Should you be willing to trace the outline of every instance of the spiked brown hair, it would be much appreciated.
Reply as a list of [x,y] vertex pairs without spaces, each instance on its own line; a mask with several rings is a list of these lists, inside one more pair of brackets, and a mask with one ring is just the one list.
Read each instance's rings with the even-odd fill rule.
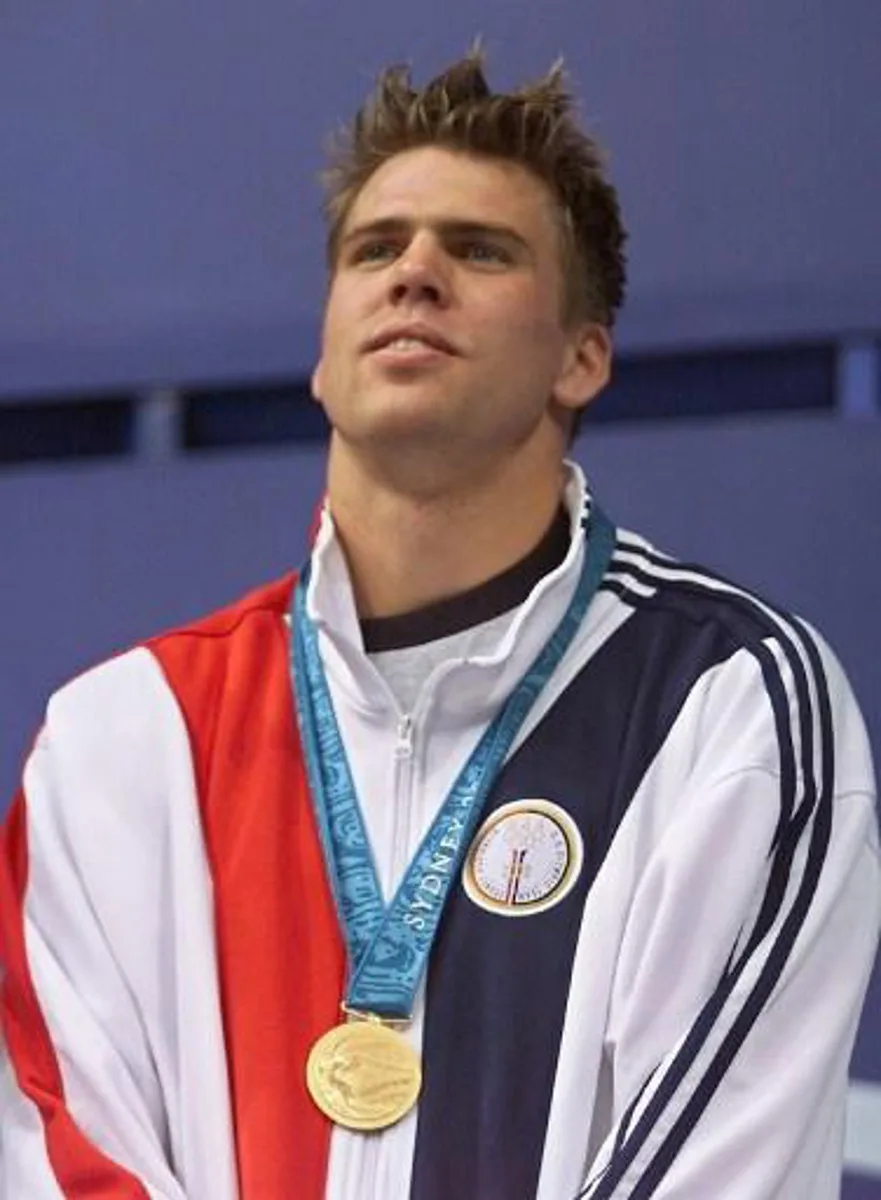
[[361,188],[380,166],[399,153],[426,145],[519,163],[544,182],[557,202],[564,276],[563,317],[566,324],[591,319],[611,327],[624,298],[626,276],[625,239],[616,190],[604,177],[604,156],[597,142],[580,129],[573,115],[573,98],[564,85],[563,61],[557,61],[545,77],[510,93],[492,93],[485,78],[483,54],[478,44],[419,91],[412,87],[409,67],[391,66],[379,76],[374,93],[358,112],[351,126],[341,131],[332,144],[330,163],[322,177],[326,191],[324,209],[328,225],[327,256],[331,271],[335,266],[342,229]]

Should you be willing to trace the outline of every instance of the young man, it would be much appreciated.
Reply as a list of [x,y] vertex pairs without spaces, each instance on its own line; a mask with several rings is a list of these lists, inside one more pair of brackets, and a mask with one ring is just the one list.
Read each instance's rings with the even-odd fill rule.
[[159,638],[79,678],[53,698],[5,829],[0,884],[3,979],[2,1189],[11,1200],[396,1200],[657,1199],[829,1200],[838,1194],[848,1060],[876,941],[881,897],[871,764],[863,726],[840,668],[814,632],[766,602],[611,525],[565,453],[575,419],[610,376],[610,329],[624,292],[623,228],[593,142],[576,127],[558,72],[514,95],[491,94],[474,54],[417,92],[403,71],[386,72],[330,175],[330,287],[314,390],[332,423],[326,502],[306,568],[194,626]]

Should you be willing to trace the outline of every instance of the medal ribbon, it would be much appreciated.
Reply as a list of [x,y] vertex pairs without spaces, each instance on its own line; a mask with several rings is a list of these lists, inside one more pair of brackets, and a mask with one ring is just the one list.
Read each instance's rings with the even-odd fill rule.
[[317,631],[307,612],[308,563],[294,592],[292,623],[292,673],[307,773],[338,913],[345,931],[349,956],[349,979],[345,1004],[352,1009],[392,1019],[407,1019],[412,1012],[415,995],[426,966],[447,895],[456,878],[488,792],[534,702],[565,654],[607,569],[615,544],[615,527],[595,503],[587,518],[586,550],[574,594],[560,622],[486,730],[453,785],[387,908],[384,902],[364,822],[320,656]]

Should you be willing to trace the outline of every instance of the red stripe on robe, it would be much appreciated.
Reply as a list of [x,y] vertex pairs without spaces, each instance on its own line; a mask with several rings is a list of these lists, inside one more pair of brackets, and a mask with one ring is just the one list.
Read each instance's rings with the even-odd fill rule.
[[36,993],[27,956],[24,929],[24,904],[28,878],[28,846],[25,796],[19,792],[0,830],[0,962],[4,971],[0,991],[0,1022],[20,1091],[36,1105],[44,1130],[47,1156],[64,1200],[150,1200],[145,1188],[134,1176],[103,1154],[78,1128],[67,1108],[59,1063]]
[[314,1040],[338,1022],[344,975],[344,949],[320,844],[299,741],[289,669],[289,634],[283,618],[289,604],[293,581],[290,575],[200,623],[149,642],[181,706],[190,737],[208,857],[213,880],[220,991],[229,1073],[241,1200],[324,1200],[331,1125],[309,1098],[305,1082],[305,1062]]

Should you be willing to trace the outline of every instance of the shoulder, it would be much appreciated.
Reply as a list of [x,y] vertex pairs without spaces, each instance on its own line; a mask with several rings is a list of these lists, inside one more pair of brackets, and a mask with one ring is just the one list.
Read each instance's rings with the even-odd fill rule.
[[230,658],[255,657],[254,642],[270,637],[280,638],[294,577],[290,575],[252,591],[234,603],[187,624],[155,636],[87,670],[60,688],[49,700],[44,726],[36,742],[35,753],[48,744],[56,751],[118,770],[135,770],[146,753],[158,768],[157,748],[176,742],[184,732],[181,716],[186,694],[228,670]]
[[[234,677],[244,684],[235,690],[237,706],[254,697],[249,686],[266,660],[264,641],[270,637],[277,645],[275,677],[281,679],[286,669],[283,614],[291,592],[291,576],[250,593],[229,607],[131,648],[75,677],[50,697],[44,721],[25,764],[23,792],[33,844],[62,846],[87,860],[103,846],[133,857],[132,861],[155,861],[168,827],[189,827],[197,796],[197,753],[205,729],[213,730],[218,712],[230,703],[224,681]],[[251,663],[249,679],[245,680],[243,661]]]
[[618,530],[615,550],[605,584],[636,611],[665,611],[693,624],[716,626],[727,631],[734,646],[771,636],[798,637],[804,623],[759,593],[702,564],[678,559],[661,551],[645,538],[626,530]]
[[[813,625],[759,593],[699,563],[682,561],[660,552],[653,544],[633,532],[619,530],[615,553],[603,585],[632,613],[624,625],[642,653],[653,652],[659,673],[688,671],[696,685],[692,697],[693,728],[704,744],[713,744],[720,730],[730,744],[751,743],[762,759],[821,756],[835,775],[835,791],[871,790],[873,777],[870,750],[863,720],[848,680],[834,651]],[[714,761],[720,761],[722,745],[715,745]]]
[[171,629],[148,640],[145,644],[154,651],[162,651],[177,642],[218,641],[233,639],[245,628],[266,623],[274,623],[283,617],[288,608],[296,575],[289,573],[280,579],[252,590],[236,601],[193,622]]
[[817,630],[802,618],[777,604],[774,600],[702,564],[678,559],[659,551],[651,542],[629,531],[619,529],[613,557],[603,585],[635,613],[654,620],[658,627],[691,641],[713,639],[718,654],[723,657],[725,645],[732,654],[745,649],[760,658],[775,645],[793,670],[842,675],[834,654]]

